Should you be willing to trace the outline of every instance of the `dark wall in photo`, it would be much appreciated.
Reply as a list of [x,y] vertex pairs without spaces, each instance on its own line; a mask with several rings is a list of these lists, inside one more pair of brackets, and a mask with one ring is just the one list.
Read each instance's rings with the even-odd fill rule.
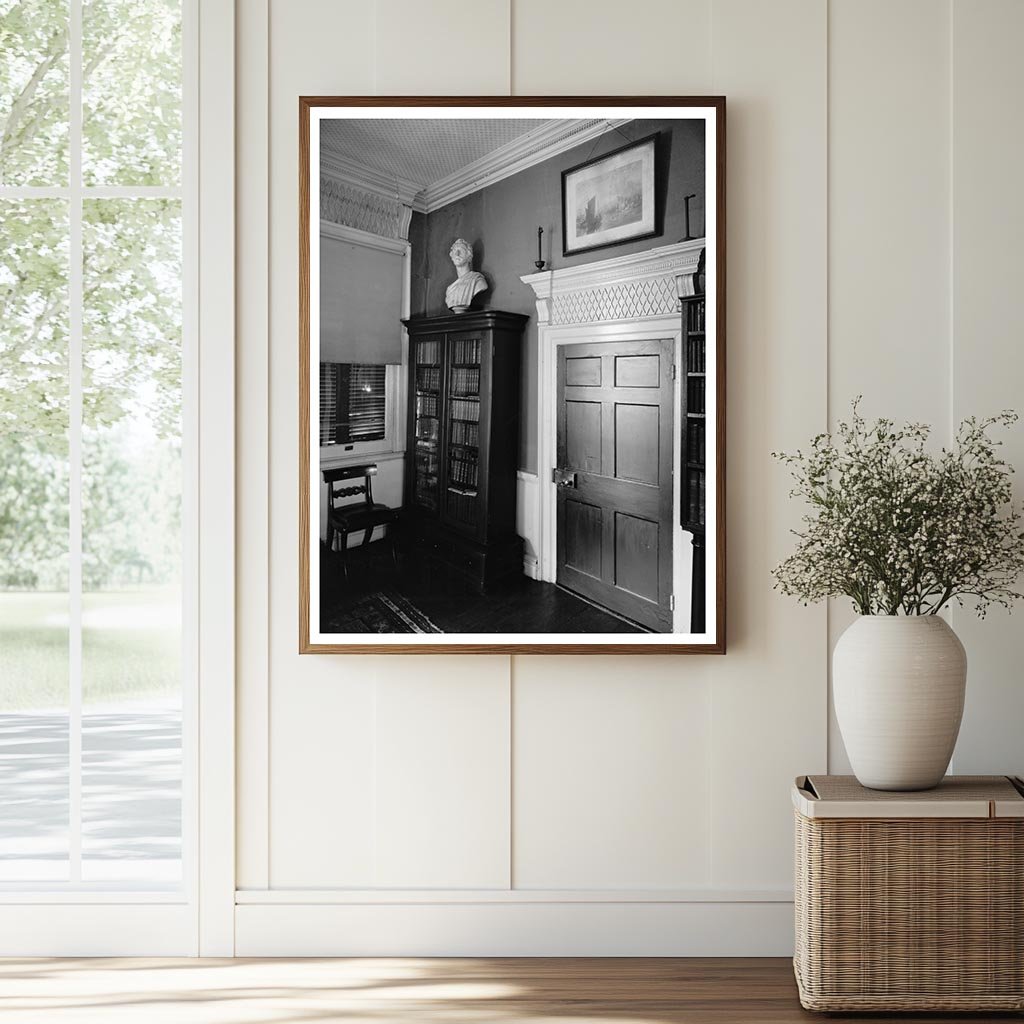
[[[474,269],[484,272],[491,288],[476,299],[478,305],[531,315],[523,350],[520,467],[535,473],[537,464],[536,389],[537,333],[533,290],[521,282],[519,276],[535,272],[538,225],[544,227],[543,254],[549,269],[585,264],[681,241],[685,236],[683,196],[695,192],[690,208],[692,235],[704,234],[704,121],[638,120],[476,192],[428,215],[413,214],[409,237],[412,247],[411,299],[413,316],[445,313],[445,290],[456,275],[447,252],[456,237],[464,237],[474,246]],[[567,257],[562,256],[561,171],[605,154],[654,133],[659,133],[656,178],[660,233],[654,237]]]

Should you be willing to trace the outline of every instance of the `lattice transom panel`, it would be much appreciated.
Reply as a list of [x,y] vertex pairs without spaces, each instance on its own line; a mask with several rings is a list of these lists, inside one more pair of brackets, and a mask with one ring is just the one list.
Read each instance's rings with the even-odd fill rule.
[[551,323],[556,324],[571,324],[630,319],[664,315],[676,311],[675,278],[666,276],[624,282],[552,295]]

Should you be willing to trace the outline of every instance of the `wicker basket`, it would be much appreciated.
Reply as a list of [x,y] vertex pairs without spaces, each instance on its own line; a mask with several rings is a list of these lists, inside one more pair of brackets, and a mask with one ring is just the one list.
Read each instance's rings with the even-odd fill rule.
[[796,808],[796,941],[794,965],[802,1006],[816,1011],[957,1011],[1024,1010],[1024,785],[1004,777],[947,778],[936,791],[901,794],[866,790],[847,776],[798,778],[793,794]]

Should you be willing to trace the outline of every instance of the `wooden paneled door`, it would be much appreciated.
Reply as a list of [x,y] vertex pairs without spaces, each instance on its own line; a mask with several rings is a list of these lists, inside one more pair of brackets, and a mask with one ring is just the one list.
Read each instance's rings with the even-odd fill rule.
[[652,630],[668,633],[672,630],[674,373],[671,340],[644,341],[573,344],[558,347],[557,380],[557,583]]

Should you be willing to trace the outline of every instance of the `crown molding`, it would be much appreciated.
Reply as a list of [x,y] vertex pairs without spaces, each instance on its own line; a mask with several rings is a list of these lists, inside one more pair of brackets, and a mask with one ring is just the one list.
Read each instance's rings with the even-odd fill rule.
[[418,182],[372,169],[351,158],[321,151],[320,177],[401,203],[420,213],[429,213],[568,150],[592,140],[629,122],[630,118],[584,120],[581,128],[578,120],[555,119],[435,182]]
[[367,167],[354,160],[334,154],[321,152],[320,163],[321,176],[400,203],[416,209],[415,199],[424,187],[423,183],[387,174]]
[[581,129],[577,121],[553,120],[541,127],[520,137],[445,177],[427,185],[412,208],[419,212],[430,213],[457,200],[613,130],[633,119],[621,118],[617,119],[595,119],[586,121]]

